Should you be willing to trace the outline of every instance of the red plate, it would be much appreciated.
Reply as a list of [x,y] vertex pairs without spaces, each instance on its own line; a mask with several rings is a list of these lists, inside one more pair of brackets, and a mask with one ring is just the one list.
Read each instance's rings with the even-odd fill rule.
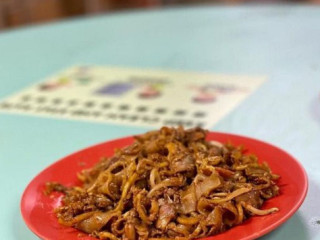
[[[54,199],[43,194],[45,183],[49,181],[56,181],[69,186],[80,184],[76,177],[76,173],[95,164],[102,156],[111,156],[114,149],[123,147],[132,143],[134,138],[128,137],[107,142],[90,147],[68,156],[48,167],[32,180],[24,192],[21,202],[21,212],[24,219],[29,228],[41,239],[52,240],[85,240],[94,239],[72,228],[61,226],[58,222],[52,210],[60,204],[61,195],[56,194]],[[266,161],[270,166],[274,173],[278,173],[281,177],[278,183],[280,186],[280,195],[267,201],[262,208],[278,207],[280,211],[270,215],[253,217],[244,223],[214,237],[205,238],[206,240],[239,239],[244,240],[255,239],[273,230],[278,227],[292,216],[299,208],[306,196],[308,185],[307,176],[301,164],[286,152],[274,146],[261,141],[241,136],[223,133],[211,132],[208,136],[208,140],[215,140],[223,142],[231,141],[235,145],[243,145],[247,148],[249,153],[253,153],[258,157],[260,161]]]

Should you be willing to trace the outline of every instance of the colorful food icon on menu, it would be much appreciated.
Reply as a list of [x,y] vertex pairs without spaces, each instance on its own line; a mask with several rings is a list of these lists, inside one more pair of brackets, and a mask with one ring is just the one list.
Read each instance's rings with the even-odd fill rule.
[[134,84],[126,82],[117,82],[109,84],[108,84],[99,89],[96,93],[99,94],[103,95],[107,95],[120,96],[126,93],[132,89],[133,87],[134,89]]
[[198,86],[191,86],[190,88],[197,93],[192,97],[192,101],[196,103],[213,103],[217,101],[218,100],[218,96],[221,95],[229,93],[235,91],[240,90],[233,86],[229,86],[216,84],[204,84],[206,85]]
[[139,93],[139,98],[149,99],[152,98],[156,98],[160,96],[161,94],[161,92],[159,88],[156,87],[158,86],[152,85],[148,85],[144,87],[143,88]]
[[44,83],[39,86],[39,89],[42,91],[50,91],[58,89],[63,87],[70,86],[71,82],[71,80],[70,79],[65,77],[61,77],[54,82],[50,82]]
[[77,83],[81,85],[85,85],[89,84],[92,79],[92,77],[90,71],[90,67],[86,66],[82,66],[78,68],[74,75],[74,78]]
[[80,67],[78,67],[71,75],[69,74],[56,78],[54,81],[46,82],[40,85],[39,88],[42,91],[51,91],[60,89],[65,87],[78,86],[85,86],[89,84],[93,79],[92,75],[89,70],[91,68],[84,66]]
[[208,92],[199,92],[194,98],[193,96],[193,101],[197,103],[211,103],[215,102],[217,98],[215,94]]

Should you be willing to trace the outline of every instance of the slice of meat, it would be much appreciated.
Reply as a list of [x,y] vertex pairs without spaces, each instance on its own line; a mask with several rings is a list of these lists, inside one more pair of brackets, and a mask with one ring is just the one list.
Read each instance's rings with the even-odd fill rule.
[[259,191],[254,191],[254,190],[247,193],[241,195],[235,198],[235,200],[237,203],[244,202],[251,205],[256,208],[260,207],[262,204],[262,198],[261,200]]

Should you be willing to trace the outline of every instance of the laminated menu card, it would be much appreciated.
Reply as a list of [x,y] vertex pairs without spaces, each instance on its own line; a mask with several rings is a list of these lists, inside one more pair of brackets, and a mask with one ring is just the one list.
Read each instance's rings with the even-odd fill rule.
[[103,66],[75,66],[54,75],[36,83],[29,87],[0,100],[0,112],[23,114],[64,119],[79,120],[95,122],[154,127],[183,125],[188,128],[198,126],[210,128],[245,99],[265,81],[265,77],[192,72],[139,69]]

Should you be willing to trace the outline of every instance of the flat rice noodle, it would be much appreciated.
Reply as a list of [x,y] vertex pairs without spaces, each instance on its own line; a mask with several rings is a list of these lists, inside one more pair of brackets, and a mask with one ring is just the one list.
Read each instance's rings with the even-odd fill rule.
[[136,238],[136,231],[134,225],[131,223],[127,223],[124,228],[125,237],[129,240],[135,240]]
[[118,238],[113,234],[109,232],[104,231],[99,233],[99,238],[105,240],[118,240]]
[[81,230],[87,233],[91,233],[95,231],[98,231],[110,221],[114,218],[120,216],[122,212],[118,212],[110,211],[108,212],[98,212],[94,214],[90,217],[82,221],[75,226],[76,228]]
[[169,229],[177,233],[177,234],[181,234],[187,237],[190,234],[189,229],[187,226],[180,224],[176,224],[173,222],[172,222],[168,224],[168,229]]
[[223,217],[223,222],[228,225],[231,226],[235,224],[237,220],[238,212],[237,208],[230,202],[225,202],[221,204],[220,205],[223,210],[224,210]]
[[196,193],[195,186],[194,184],[191,184],[186,190],[181,193],[181,201],[180,212],[184,214],[187,214],[196,211],[197,203]]
[[223,212],[221,207],[219,206],[218,206],[214,208],[213,211],[209,214],[208,215],[205,222],[206,222],[206,225],[210,226],[214,226],[218,231],[222,225],[222,218]]
[[224,198],[211,199],[207,200],[212,203],[217,204],[232,200],[234,198],[248,192],[252,190],[251,186],[250,188],[244,188],[238,189],[229,194],[228,196]]
[[207,176],[203,174],[198,174],[194,180],[196,196],[197,199],[200,199],[201,196],[207,196],[211,193],[210,192],[217,188],[221,185],[221,181],[218,174],[214,172],[209,176]]
[[242,202],[241,201],[241,205],[248,211],[252,214],[255,215],[265,215],[279,211],[279,209],[275,207],[269,209],[265,209],[263,210],[255,208],[249,204]]

